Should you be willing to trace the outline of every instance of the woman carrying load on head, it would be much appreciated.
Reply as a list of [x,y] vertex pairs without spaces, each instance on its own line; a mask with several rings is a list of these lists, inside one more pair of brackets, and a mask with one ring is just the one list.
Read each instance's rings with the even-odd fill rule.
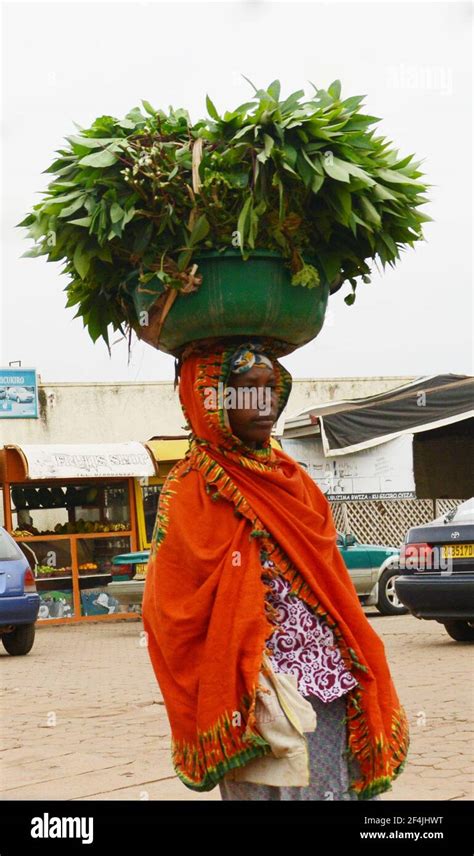
[[[162,488],[153,536],[142,609],[150,659],[162,693],[171,728],[173,766],[180,780],[192,790],[205,792],[219,785],[223,799],[262,799],[357,800],[378,799],[405,766],[409,743],[408,721],[392,680],[383,643],[366,617],[336,543],[337,536],[329,503],[320,489],[297,462],[270,442],[271,429],[287,403],[292,377],[276,358],[270,339],[236,344],[220,339],[207,351],[193,345],[183,352],[180,362],[179,397],[191,434],[189,452],[171,470]],[[272,751],[257,729],[255,711],[259,674],[266,653],[275,672],[296,674],[299,692],[311,702],[317,714],[317,729],[308,735],[310,785],[281,787],[232,780],[233,771]],[[245,399],[243,387],[254,397]]]

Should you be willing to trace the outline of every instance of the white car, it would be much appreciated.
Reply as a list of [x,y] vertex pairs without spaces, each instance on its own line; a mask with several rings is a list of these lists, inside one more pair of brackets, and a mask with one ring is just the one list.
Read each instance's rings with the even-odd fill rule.
[[18,403],[26,403],[33,402],[33,394],[24,387],[11,387],[7,389],[7,398],[15,401]]

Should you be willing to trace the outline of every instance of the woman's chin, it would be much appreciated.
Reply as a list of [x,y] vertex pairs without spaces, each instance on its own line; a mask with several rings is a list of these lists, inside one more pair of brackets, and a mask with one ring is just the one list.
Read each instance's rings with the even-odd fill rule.
[[246,442],[253,441],[257,443],[263,443],[270,438],[271,434],[271,430],[272,426],[268,428],[267,427],[258,429],[252,432],[252,436],[247,438]]

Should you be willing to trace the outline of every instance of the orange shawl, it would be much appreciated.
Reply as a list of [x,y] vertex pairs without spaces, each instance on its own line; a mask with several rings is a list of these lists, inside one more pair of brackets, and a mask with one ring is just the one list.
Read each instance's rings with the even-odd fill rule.
[[[252,449],[231,433],[226,408],[209,408],[209,388],[228,381],[230,360],[237,346],[218,341],[211,353],[191,349],[182,362],[179,390],[182,409],[192,431],[189,452],[171,470],[163,486],[153,535],[142,609],[150,659],[162,693],[171,728],[173,766],[180,780],[193,791],[211,791],[229,770],[271,750],[255,727],[256,692],[263,652],[275,626],[264,599],[269,571],[262,569],[262,558],[272,558],[275,572],[282,573],[291,584],[292,590],[329,623],[346,666],[356,674],[359,685],[347,693],[347,744],[360,766],[360,777],[350,784],[360,800],[388,790],[405,765],[409,742],[408,722],[390,675],[383,642],[366,618],[347,568],[336,545],[336,532],[329,503],[320,489],[295,460],[266,441],[260,449]],[[291,375],[274,359],[281,414],[291,389]],[[274,357],[270,342],[263,352]]]

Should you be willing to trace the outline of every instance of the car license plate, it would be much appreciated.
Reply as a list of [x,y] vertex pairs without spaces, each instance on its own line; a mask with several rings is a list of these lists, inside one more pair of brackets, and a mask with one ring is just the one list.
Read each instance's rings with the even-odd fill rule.
[[441,549],[443,558],[470,558],[474,557],[474,544],[455,544],[443,545]]

